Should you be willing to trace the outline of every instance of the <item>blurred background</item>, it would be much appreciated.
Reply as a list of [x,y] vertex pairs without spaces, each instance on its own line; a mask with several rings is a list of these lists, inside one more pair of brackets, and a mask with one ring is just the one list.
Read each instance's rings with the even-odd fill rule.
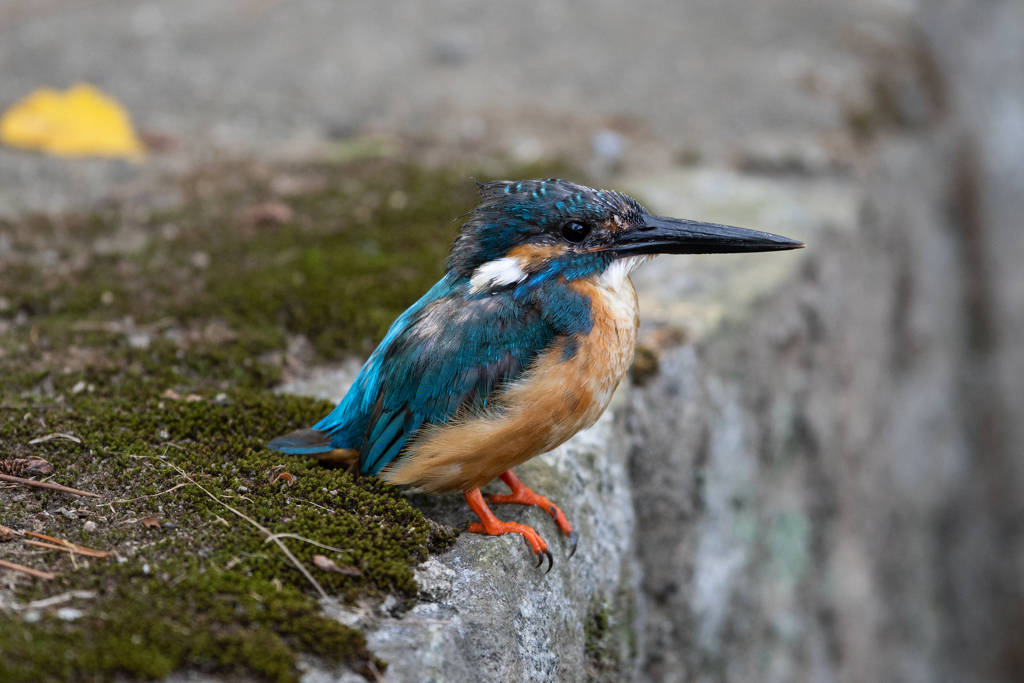
[[[1024,268],[1024,5],[1016,0],[707,0],[465,2],[286,0],[0,0],[0,242],[0,359],[8,366],[65,362],[77,372],[98,362],[74,334],[105,333],[129,349],[169,353],[237,344],[196,364],[190,388],[219,363],[261,359],[217,376],[217,387],[310,380],[312,366],[366,355],[392,319],[438,276],[458,216],[473,205],[473,179],[556,174],[628,190],[659,212],[771,230],[809,241],[809,253],[776,262],[668,260],[637,274],[650,357],[681,345],[713,350],[732,320],[749,326],[738,357],[763,363],[738,384],[754,439],[746,454],[757,471],[724,472],[725,486],[767,519],[766,555],[740,552],[740,531],[707,551],[704,539],[742,520],[657,489],[677,456],[696,474],[695,454],[640,460],[633,467],[645,604],[635,658],[645,680],[1024,681]],[[793,388],[787,408],[773,411],[759,382]],[[792,412],[790,441],[770,436],[779,410]]]

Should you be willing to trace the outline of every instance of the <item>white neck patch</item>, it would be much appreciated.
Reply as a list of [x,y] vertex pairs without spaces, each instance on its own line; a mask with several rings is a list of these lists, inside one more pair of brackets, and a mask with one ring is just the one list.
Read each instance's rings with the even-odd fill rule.
[[474,272],[470,280],[470,293],[475,294],[495,286],[505,286],[521,282],[527,278],[528,274],[520,267],[518,259],[511,257],[503,257],[486,263],[478,267]]

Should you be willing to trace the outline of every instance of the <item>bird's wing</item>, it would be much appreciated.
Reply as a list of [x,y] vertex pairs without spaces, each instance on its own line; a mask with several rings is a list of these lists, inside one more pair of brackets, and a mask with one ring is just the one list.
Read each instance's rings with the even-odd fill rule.
[[[399,456],[410,438],[423,426],[446,422],[461,412],[484,409],[506,383],[513,381],[529,368],[533,360],[559,337],[588,332],[592,324],[589,303],[562,286],[511,289],[482,296],[467,295],[468,283],[449,274],[397,320],[362,369],[352,388],[336,409],[308,431],[317,435],[317,443],[301,450],[307,454],[329,447],[359,449],[361,472],[375,475]],[[308,444],[284,444],[297,449]]]
[[333,411],[308,430],[301,430],[272,441],[268,446],[291,453],[308,454],[322,453],[334,449],[359,449],[364,440],[369,422],[379,395],[388,377],[386,361],[391,354],[391,349],[399,345],[411,327],[415,326],[428,306],[452,295],[455,282],[450,276],[446,276],[433,286],[427,293],[396,319],[381,342],[364,365],[346,395]]
[[[397,319],[363,367],[348,393],[334,410],[312,427],[271,440],[269,447],[291,453],[317,455],[343,449],[358,450],[361,472],[375,475],[400,455],[407,442],[421,427],[446,422],[461,412],[485,409],[504,385],[519,378],[543,351],[560,338],[588,332],[592,325],[590,302],[554,282],[532,287],[512,287],[477,297],[467,293],[468,283],[449,274]],[[565,347],[570,355],[574,345]]]
[[360,470],[375,475],[400,456],[409,439],[424,426],[446,422],[460,414],[485,409],[502,387],[527,371],[536,357],[561,337],[588,332],[592,325],[589,302],[561,285],[502,290],[475,297],[468,294],[468,282],[447,279],[446,288],[436,289],[396,323],[377,350],[364,369],[366,380],[360,394],[369,415],[361,445],[351,444],[360,450]]
[[376,474],[399,456],[410,437],[423,426],[446,422],[461,412],[484,409],[502,386],[520,376],[540,353],[552,343],[558,332],[542,315],[534,303],[518,301],[510,294],[468,299],[456,294],[435,302],[424,309],[419,317],[387,350],[383,359],[386,375],[374,404],[360,454],[362,472]]

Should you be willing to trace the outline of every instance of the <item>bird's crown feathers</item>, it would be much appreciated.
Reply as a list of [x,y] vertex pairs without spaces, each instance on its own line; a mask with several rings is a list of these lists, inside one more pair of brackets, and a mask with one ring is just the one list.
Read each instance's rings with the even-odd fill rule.
[[617,192],[591,188],[560,179],[539,179],[524,181],[497,181],[479,185],[480,203],[470,213],[453,245],[448,261],[448,271],[463,277],[471,277],[480,267],[513,256],[521,263],[533,263],[536,268],[558,269],[570,278],[602,271],[613,258],[600,250],[601,246],[610,243],[616,233],[642,224],[647,211],[629,196]]

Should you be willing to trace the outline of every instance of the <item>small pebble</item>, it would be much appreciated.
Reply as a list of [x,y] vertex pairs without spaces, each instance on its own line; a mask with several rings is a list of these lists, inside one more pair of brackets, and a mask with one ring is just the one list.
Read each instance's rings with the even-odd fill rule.
[[72,387],[71,392],[74,396],[84,391],[87,387],[87,383],[83,381],[79,381]]
[[389,614],[395,610],[399,605],[398,600],[393,596],[387,596],[379,608],[382,613]]
[[144,564],[142,568],[143,573],[149,575],[151,570],[149,565],[148,564]]
[[201,251],[196,251],[190,256],[190,261],[193,266],[198,269],[205,269],[209,267],[211,262],[211,257],[207,252]]
[[83,613],[79,610],[69,607],[60,608],[56,613],[57,617],[65,621],[73,621],[78,619],[83,616]]
[[41,615],[38,611],[34,610],[30,610],[24,614],[24,621],[28,623],[36,623],[41,619]]
[[239,486],[237,490],[238,493],[246,493],[250,490],[247,487],[243,486]]
[[98,527],[96,523],[90,520],[85,522],[83,526],[83,531],[91,533],[96,531]]
[[151,343],[151,339],[149,334],[145,332],[134,332],[127,335],[127,340],[130,347],[134,349],[145,350],[149,349]]

